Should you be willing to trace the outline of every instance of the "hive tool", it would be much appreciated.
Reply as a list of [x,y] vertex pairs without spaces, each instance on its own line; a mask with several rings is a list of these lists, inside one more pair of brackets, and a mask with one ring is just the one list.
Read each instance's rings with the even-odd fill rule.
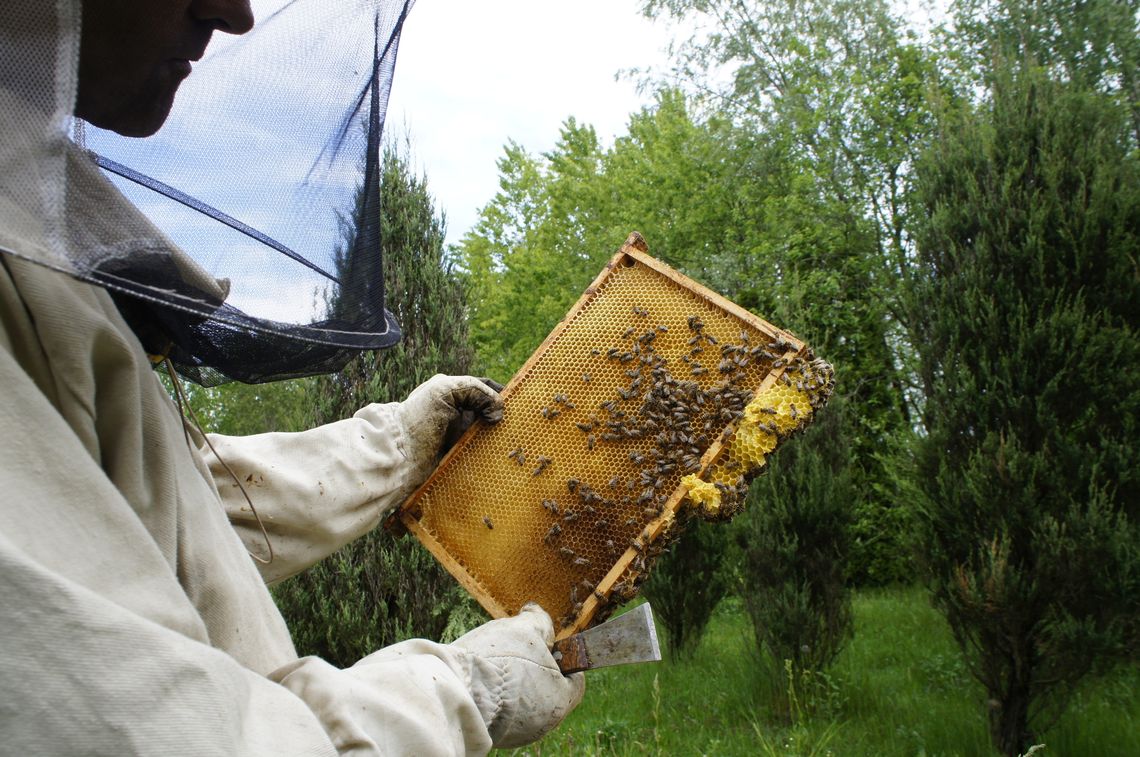
[[657,661],[662,659],[651,608],[647,602],[622,615],[584,631],[555,642],[552,652],[562,672],[568,674],[584,670],[622,664]]

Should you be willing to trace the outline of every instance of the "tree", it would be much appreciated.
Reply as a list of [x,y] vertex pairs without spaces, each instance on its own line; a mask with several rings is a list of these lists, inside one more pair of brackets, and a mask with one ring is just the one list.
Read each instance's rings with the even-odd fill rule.
[[599,225],[594,219],[601,205],[597,196],[601,151],[593,127],[579,125],[572,117],[564,124],[559,142],[551,152],[536,158],[514,143],[508,145],[499,163],[501,191],[481,211],[476,227],[463,238],[459,255],[471,296],[469,315],[472,341],[481,371],[501,381],[507,381],[567,311],[624,238],[599,234]]
[[972,83],[991,81],[996,57],[1030,62],[1045,69],[1052,79],[1105,95],[1126,109],[1131,121],[1131,139],[1140,145],[1140,34],[1138,30],[1138,9],[1136,1],[1102,0],[1004,0],[1000,3],[983,0],[957,0],[953,3],[955,32],[950,41],[955,57]]
[[925,390],[924,435],[915,446],[912,485],[919,504],[922,549],[936,604],[945,614],[974,674],[988,692],[990,733],[1003,754],[1018,755],[1059,715],[1078,682],[1137,652],[1140,635],[1140,459],[1136,445],[1140,407],[1140,272],[1140,161],[1129,136],[1130,113],[1116,100],[1073,81],[1057,82],[1041,66],[995,60],[989,103],[948,110],[942,135],[918,166],[918,197],[927,214],[917,229],[918,268],[906,297]]
[[945,89],[933,58],[908,37],[905,27],[882,0],[826,0],[759,2],[747,0],[644,0],[645,14],[683,19],[693,34],[679,45],[670,77],[730,120],[738,129],[732,144],[740,177],[735,225],[740,232],[736,270],[744,283],[737,301],[803,337],[836,366],[839,390],[853,409],[847,417],[856,514],[852,577],[861,584],[907,580],[909,555],[901,539],[908,513],[884,461],[886,452],[906,442],[914,425],[913,406],[921,399],[913,380],[913,356],[896,287],[911,274],[912,242],[907,231],[914,154],[928,138],[933,122],[927,102],[928,91]]
[[665,626],[667,648],[674,659],[692,656],[712,615],[720,601],[729,591],[730,585],[724,566],[724,557],[727,546],[723,524],[706,523],[695,517],[681,526],[684,530],[679,538],[657,562],[642,591],[653,607],[656,617]]
[[[466,342],[463,290],[446,267],[443,253],[444,221],[436,215],[425,179],[412,175],[408,153],[389,146],[383,156],[381,182],[381,233],[387,304],[403,327],[404,341],[386,351],[360,354],[341,373],[315,380],[311,397],[314,424],[345,418],[369,402],[395,401],[406,397],[415,386],[437,372],[460,374],[468,372],[472,356]],[[348,665],[378,648],[410,636],[447,639],[459,635],[480,616],[469,597],[424,548],[412,538],[398,539],[378,528],[303,573],[275,587],[275,595],[301,653],[317,654],[339,665]],[[350,227],[344,249],[352,250]]]
[[753,626],[760,658],[768,663],[764,674],[770,680],[782,680],[785,663],[797,680],[806,683],[832,663],[853,633],[851,601],[846,579],[851,541],[851,471],[843,431],[845,427],[843,400],[833,400],[801,438],[786,443],[770,463],[770,470],[753,484],[746,510],[734,525],[741,555],[739,592]]

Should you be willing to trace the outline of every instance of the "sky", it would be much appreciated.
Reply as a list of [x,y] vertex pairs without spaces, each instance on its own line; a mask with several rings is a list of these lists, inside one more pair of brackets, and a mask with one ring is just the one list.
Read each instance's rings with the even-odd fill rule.
[[626,131],[629,115],[651,101],[651,96],[639,94],[634,77],[614,78],[620,70],[663,65],[670,32],[663,22],[652,22],[638,14],[638,0],[578,0],[572,3],[526,0],[418,0],[405,23],[387,115],[388,134],[409,134],[417,167],[427,176],[429,189],[447,218],[448,243],[457,243],[476,220],[479,208],[488,203],[498,190],[497,162],[511,139],[535,154],[554,148],[561,124],[570,116],[595,127],[604,146]]

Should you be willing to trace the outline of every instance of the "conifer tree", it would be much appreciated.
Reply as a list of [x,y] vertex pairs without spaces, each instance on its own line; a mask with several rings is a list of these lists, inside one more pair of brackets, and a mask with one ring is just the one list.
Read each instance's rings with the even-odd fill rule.
[[[381,178],[381,233],[387,305],[402,326],[404,338],[397,347],[358,356],[338,374],[314,380],[312,393],[313,423],[325,423],[347,417],[369,402],[402,401],[417,385],[436,373],[466,374],[472,357],[466,341],[463,290],[447,269],[443,250],[444,222],[436,213],[424,178],[413,175],[408,150],[388,147],[383,156]],[[479,620],[479,611],[455,581],[413,537],[399,539],[379,527],[298,576],[275,588],[275,597],[288,622],[300,654],[317,654],[337,665],[349,665],[377,648],[412,636],[439,639],[455,637]],[[351,229],[347,229],[345,249],[351,250]]]
[[742,555],[740,595],[752,623],[760,658],[768,663],[763,674],[768,680],[782,680],[786,662],[801,680],[827,668],[853,634],[850,592],[846,584],[849,565],[852,490],[848,448],[842,432],[850,427],[843,417],[846,411],[842,398],[833,398],[801,438],[785,442],[769,464],[769,471],[754,482],[746,511],[739,518],[736,533]]
[[919,197],[926,217],[917,230],[918,271],[907,298],[925,387],[924,434],[916,446],[913,483],[921,522],[921,547],[936,604],[946,616],[973,674],[987,690],[992,743],[1005,755],[1022,754],[1059,715],[1078,682],[1137,652],[1140,617],[1140,362],[1140,161],[1131,139],[1128,109],[1101,93],[1049,80],[1040,68],[1022,64],[995,71],[989,103],[945,115],[942,135],[917,167]]

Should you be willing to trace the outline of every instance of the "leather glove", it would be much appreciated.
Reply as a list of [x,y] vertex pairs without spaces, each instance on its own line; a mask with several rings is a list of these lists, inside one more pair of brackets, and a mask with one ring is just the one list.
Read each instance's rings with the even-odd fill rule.
[[583,672],[564,677],[551,654],[554,637],[553,624],[548,614],[537,604],[527,603],[517,616],[490,621],[456,640],[452,644],[473,656],[471,691],[496,748],[517,747],[537,740],[554,728],[577,706],[584,694],[585,680]]
[[410,465],[409,483],[413,489],[425,480],[445,453],[471,424],[478,418],[490,423],[498,422],[503,416],[503,401],[495,387],[502,388],[492,381],[466,376],[449,376],[437,374],[416,388],[400,406],[399,417],[406,441],[403,451]]

